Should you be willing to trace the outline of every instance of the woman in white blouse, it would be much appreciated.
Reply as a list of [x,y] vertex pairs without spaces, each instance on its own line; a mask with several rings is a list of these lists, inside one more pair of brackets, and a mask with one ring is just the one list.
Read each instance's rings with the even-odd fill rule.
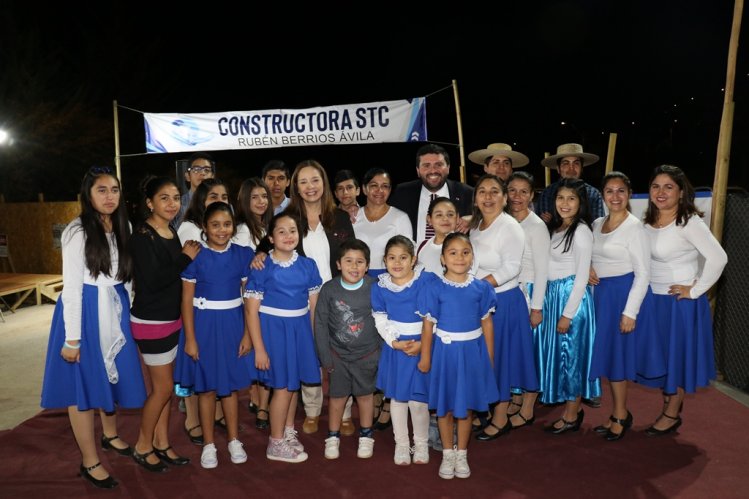
[[386,271],[384,260],[384,249],[390,238],[396,235],[402,235],[410,239],[412,232],[412,226],[408,215],[400,209],[388,205],[387,201],[392,190],[392,183],[390,175],[386,170],[379,168],[372,168],[366,172],[362,180],[362,187],[367,200],[365,205],[359,209],[353,226],[356,237],[364,242],[369,246],[371,256],[370,261],[369,274],[374,277]]
[[[648,207],[645,216],[645,229],[650,241],[651,259],[651,282],[657,313],[657,326],[668,359],[666,376],[655,380],[640,380],[642,382],[662,389],[664,400],[663,412],[645,432],[652,437],[675,432],[682,423],[680,414],[685,393],[695,393],[697,388],[708,386],[715,375],[711,310],[705,293],[717,282],[727,262],[727,255],[701,218],[702,213],[694,205],[694,190],[681,168],[669,165],[661,165],[654,170],[650,183]],[[705,265],[699,266],[701,258]]]
[[613,402],[613,409],[608,421],[593,429],[609,441],[619,440],[632,425],[633,418],[627,407],[627,381],[635,381],[637,372],[653,377],[665,374],[665,358],[656,340],[654,301],[649,287],[650,269],[650,246],[642,224],[630,211],[631,184],[629,178],[621,172],[614,171],[604,177],[601,190],[609,214],[593,222],[593,237],[592,266],[589,283],[595,286],[594,297],[596,320],[596,332],[591,370],[591,377],[604,377],[609,380]]
[[[521,288],[529,305],[529,316],[530,324],[533,329],[534,349],[538,353],[538,328],[543,318],[542,311],[547,284],[548,265],[550,245],[550,236],[546,223],[530,209],[534,194],[533,186],[534,180],[530,174],[524,171],[516,171],[508,178],[508,211],[519,223],[525,234],[525,242],[523,250],[519,280]],[[513,399],[509,404],[520,409],[508,411],[513,429],[532,424],[535,420],[534,407],[538,395],[538,391],[526,391],[513,386]]]
[[270,189],[258,176],[244,180],[239,189],[236,213],[237,231],[233,241],[237,244],[250,247],[254,250],[265,235],[273,214]]

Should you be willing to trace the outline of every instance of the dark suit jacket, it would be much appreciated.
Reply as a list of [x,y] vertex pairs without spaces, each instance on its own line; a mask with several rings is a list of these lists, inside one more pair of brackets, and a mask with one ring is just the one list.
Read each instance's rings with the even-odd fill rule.
[[[413,240],[416,240],[416,236],[418,220],[418,212],[422,183],[421,179],[418,179],[404,183],[399,184],[388,200],[388,204],[400,209],[408,214],[413,228]],[[473,188],[466,184],[448,179],[446,183],[449,191],[450,198],[455,204],[461,217],[472,213],[473,195]]]

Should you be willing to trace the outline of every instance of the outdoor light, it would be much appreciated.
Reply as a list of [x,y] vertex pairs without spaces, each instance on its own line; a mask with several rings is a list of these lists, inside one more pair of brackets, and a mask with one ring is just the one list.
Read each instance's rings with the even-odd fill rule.
[[10,142],[10,136],[8,132],[2,129],[0,129],[0,145],[4,145]]

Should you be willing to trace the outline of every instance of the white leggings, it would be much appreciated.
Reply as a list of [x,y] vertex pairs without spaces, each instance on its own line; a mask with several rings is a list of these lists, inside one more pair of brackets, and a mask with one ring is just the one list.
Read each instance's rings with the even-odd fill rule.
[[429,415],[428,407],[426,403],[414,401],[400,402],[391,399],[390,404],[390,411],[395,443],[409,445],[410,442],[408,430],[408,414],[410,408],[414,444],[421,443],[427,443],[428,439]]

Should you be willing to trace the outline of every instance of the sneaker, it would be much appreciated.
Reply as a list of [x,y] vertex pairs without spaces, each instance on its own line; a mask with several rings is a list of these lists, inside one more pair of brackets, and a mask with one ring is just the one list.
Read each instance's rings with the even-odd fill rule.
[[335,436],[331,436],[325,440],[324,458],[329,459],[339,459],[339,454],[340,438]]
[[283,439],[277,439],[269,438],[269,443],[266,452],[266,457],[270,460],[280,461],[292,463],[299,463],[307,460],[308,456],[305,452],[299,452],[289,446],[287,442]]
[[228,444],[228,449],[231,459],[232,463],[237,464],[245,463],[247,460],[247,455],[243,448],[243,443],[236,439],[232,439]]
[[413,464],[429,464],[429,445],[425,442],[421,442],[419,443],[415,443],[414,447],[413,458]]
[[369,458],[373,456],[374,439],[369,437],[360,437],[358,446],[357,455],[358,458]]
[[456,456],[456,451],[452,449],[444,449],[442,461],[439,468],[439,474],[440,478],[446,479],[450,479],[454,478],[455,474]]
[[454,476],[458,478],[466,478],[470,477],[471,472],[467,460],[467,450],[457,450],[455,454],[455,459]]
[[408,444],[397,444],[396,442],[395,448],[394,459],[394,463],[401,466],[410,465],[411,463],[411,450]]
[[290,447],[299,452],[304,452],[305,448],[297,438],[297,431],[292,427],[284,427],[284,439]]
[[201,458],[201,466],[206,469],[211,469],[216,468],[218,463],[217,456],[217,451],[215,445],[212,443],[204,446],[202,451]]

